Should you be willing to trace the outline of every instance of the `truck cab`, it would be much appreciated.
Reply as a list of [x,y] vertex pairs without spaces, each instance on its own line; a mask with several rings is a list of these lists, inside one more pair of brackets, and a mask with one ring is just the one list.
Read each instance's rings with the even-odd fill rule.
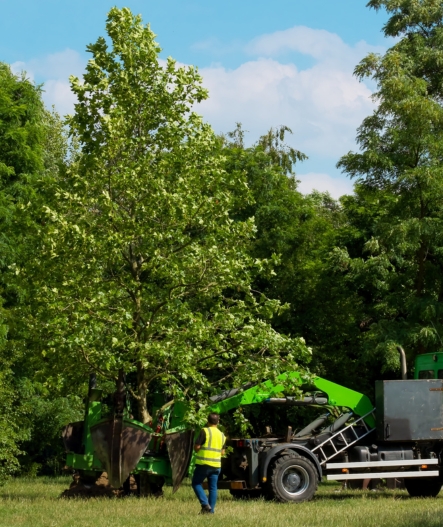
[[418,355],[415,360],[414,379],[443,379],[443,352],[440,351],[435,353],[430,353]]

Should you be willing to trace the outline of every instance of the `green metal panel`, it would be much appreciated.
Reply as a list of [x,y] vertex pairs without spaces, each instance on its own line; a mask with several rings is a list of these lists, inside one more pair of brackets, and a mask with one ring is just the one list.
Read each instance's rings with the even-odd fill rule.
[[95,402],[88,401],[86,411],[86,416],[84,432],[84,443],[85,453],[93,455],[94,451],[90,429],[91,425],[92,426],[101,420],[101,415],[102,405],[101,401],[93,401]]
[[[324,392],[328,395],[328,403],[329,405],[349,408],[354,413],[359,416],[364,416],[373,410],[374,406],[368,397],[360,393],[319,377],[314,378],[315,387]],[[372,428],[375,426],[375,421],[372,415],[368,415],[365,419],[366,424]]]
[[178,401],[173,404],[170,420],[170,427],[168,431],[175,428],[179,428],[183,426],[184,417],[188,409],[188,405],[182,401]]
[[94,456],[90,454],[84,454],[86,455],[71,453],[71,452],[67,454],[66,461],[66,465],[73,468],[78,470],[95,471],[103,472],[103,468],[101,462]]
[[423,372],[432,370],[434,373],[433,378],[438,380],[439,376],[439,370],[443,370],[443,352],[438,352],[434,353],[430,353],[418,355],[416,356],[415,361],[414,379],[420,379],[420,372]]
[[172,480],[172,475],[171,466],[168,458],[164,457],[153,457],[142,457],[138,463],[135,472],[146,472],[151,475],[160,476],[165,477],[167,483],[170,483]]

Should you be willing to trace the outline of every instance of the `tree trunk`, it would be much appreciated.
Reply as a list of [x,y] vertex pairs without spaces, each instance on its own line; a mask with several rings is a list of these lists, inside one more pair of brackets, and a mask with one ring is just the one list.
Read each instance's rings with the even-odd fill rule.
[[416,257],[418,266],[416,278],[416,296],[418,297],[422,296],[423,291],[424,287],[425,269],[425,264],[427,252],[427,248],[425,242],[421,240],[420,246],[417,252],[417,256]]
[[137,391],[140,398],[138,401],[139,420],[144,424],[148,424],[152,419],[147,407],[147,386],[145,376],[145,370],[141,362],[137,362]]

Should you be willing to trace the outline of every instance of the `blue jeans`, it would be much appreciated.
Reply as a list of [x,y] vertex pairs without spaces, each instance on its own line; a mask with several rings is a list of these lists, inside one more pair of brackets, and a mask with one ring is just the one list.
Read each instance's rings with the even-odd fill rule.
[[[217,483],[220,472],[220,468],[212,467],[208,465],[201,465],[197,464],[193,473],[192,484],[193,489],[202,507],[209,505],[211,508],[211,513],[214,513],[217,497]],[[202,486],[203,481],[207,478],[208,482],[209,499],[206,495]]]

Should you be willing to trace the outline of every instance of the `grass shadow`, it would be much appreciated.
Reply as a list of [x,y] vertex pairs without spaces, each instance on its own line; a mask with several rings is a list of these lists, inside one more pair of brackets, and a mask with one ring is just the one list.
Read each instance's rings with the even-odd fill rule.
[[442,519],[438,517],[432,518],[425,518],[422,516],[411,514],[405,522],[403,527],[441,527],[442,523]]
[[363,499],[372,501],[387,500],[410,500],[411,498],[408,494],[396,492],[387,492],[382,490],[380,491],[355,491],[349,492],[345,491],[335,492],[330,492],[322,494],[317,494],[314,499],[314,501],[342,501],[352,499]]
[[48,497],[41,494],[29,493],[24,492],[22,493],[15,491],[14,493],[8,494],[4,493],[0,493],[0,503],[3,503],[13,501],[46,501],[51,500],[56,501],[59,497]]

